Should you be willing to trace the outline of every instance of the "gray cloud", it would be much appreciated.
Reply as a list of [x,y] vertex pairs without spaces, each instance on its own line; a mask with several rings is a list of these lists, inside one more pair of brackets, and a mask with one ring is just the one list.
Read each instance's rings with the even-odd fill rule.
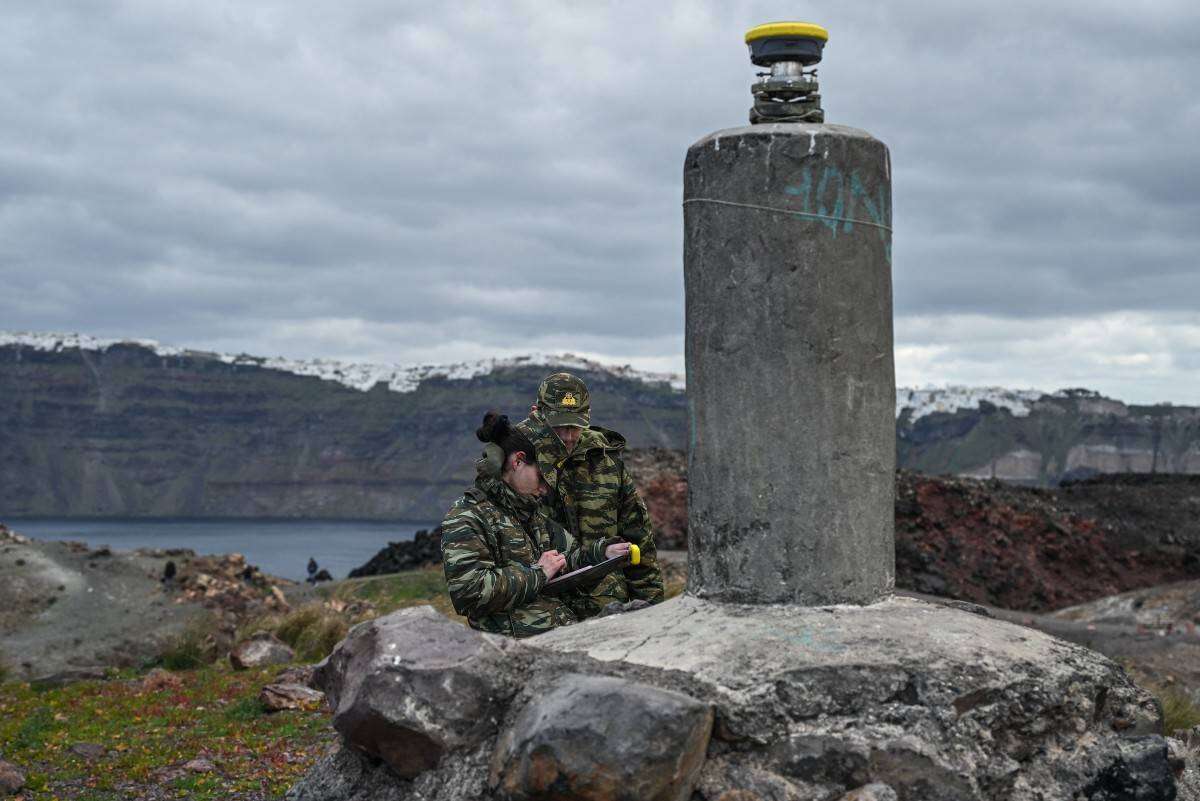
[[[681,169],[685,147],[711,130],[744,123],[753,73],[740,40],[745,27],[795,12],[768,2],[568,5],[463,3],[434,8],[385,3],[30,3],[0,9],[0,114],[0,327],[156,338],[178,344],[292,356],[431,361],[543,350],[567,350],[658,367],[682,364]],[[1200,402],[1196,212],[1200,201],[1200,104],[1188,82],[1200,69],[1200,14],[1191,3],[1016,3],[993,9],[938,0],[919,3],[811,3],[804,12],[832,30],[821,78],[829,120],[867,128],[893,151],[898,365],[900,380],[1076,383],[1136,398]],[[1076,354],[1069,368],[1053,355],[1013,346],[1029,338]],[[1083,340],[1066,344],[1047,332],[1072,332]]]

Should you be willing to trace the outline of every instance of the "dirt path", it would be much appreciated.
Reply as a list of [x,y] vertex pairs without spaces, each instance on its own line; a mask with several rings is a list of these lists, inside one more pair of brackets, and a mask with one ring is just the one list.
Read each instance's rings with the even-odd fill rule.
[[203,612],[203,607],[193,603],[177,603],[159,581],[167,557],[90,549],[78,543],[31,541],[9,535],[0,539],[0,654],[14,674],[30,679],[68,672],[93,670],[106,666],[133,666],[155,655],[164,640],[182,630],[190,619]]

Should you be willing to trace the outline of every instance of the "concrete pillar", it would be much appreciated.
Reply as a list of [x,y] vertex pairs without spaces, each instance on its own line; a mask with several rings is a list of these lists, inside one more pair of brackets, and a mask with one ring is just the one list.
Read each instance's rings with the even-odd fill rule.
[[886,146],[862,131],[840,125],[784,123],[730,129],[707,136],[688,149],[684,175],[687,394],[690,418],[689,481],[689,594],[732,603],[869,604],[892,591],[894,580],[894,422],[895,392],[892,327],[890,163]]

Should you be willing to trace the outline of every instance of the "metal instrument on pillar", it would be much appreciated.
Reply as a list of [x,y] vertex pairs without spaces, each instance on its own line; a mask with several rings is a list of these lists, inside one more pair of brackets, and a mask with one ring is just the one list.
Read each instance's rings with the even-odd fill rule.
[[822,26],[805,22],[777,22],[757,26],[746,32],[745,37],[752,63],[770,71],[757,73],[759,78],[751,87],[754,103],[749,116],[751,124],[771,122],[824,122],[816,68],[805,70],[820,62],[829,33]]

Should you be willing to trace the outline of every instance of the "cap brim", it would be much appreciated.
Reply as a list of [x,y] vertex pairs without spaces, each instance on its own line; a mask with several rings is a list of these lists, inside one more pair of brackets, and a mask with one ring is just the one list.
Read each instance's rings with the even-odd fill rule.
[[587,428],[590,424],[588,416],[580,413],[561,411],[551,411],[545,415],[548,424],[552,427],[574,427]]

